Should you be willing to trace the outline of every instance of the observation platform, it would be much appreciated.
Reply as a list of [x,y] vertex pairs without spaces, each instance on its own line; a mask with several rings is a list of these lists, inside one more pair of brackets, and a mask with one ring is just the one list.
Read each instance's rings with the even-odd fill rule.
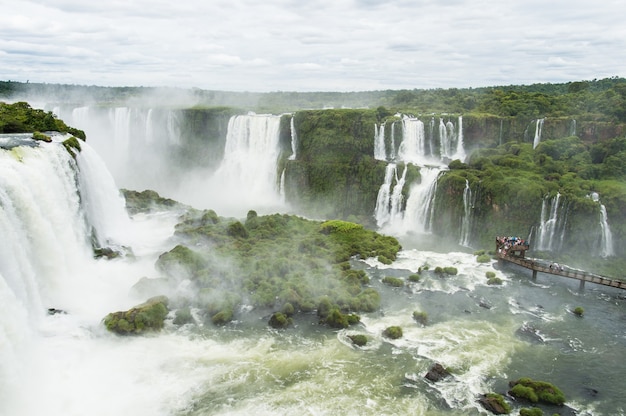
[[583,289],[586,282],[622,289],[626,289],[626,281],[616,280],[579,270],[575,270],[556,263],[546,264],[545,260],[529,258],[526,258],[526,252],[529,248],[529,244],[520,239],[518,244],[512,243],[519,240],[511,240],[507,238],[499,237],[496,240],[496,253],[499,260],[509,262],[523,267],[532,270],[532,279],[536,280],[538,272],[560,276],[575,279],[580,281],[580,289]]

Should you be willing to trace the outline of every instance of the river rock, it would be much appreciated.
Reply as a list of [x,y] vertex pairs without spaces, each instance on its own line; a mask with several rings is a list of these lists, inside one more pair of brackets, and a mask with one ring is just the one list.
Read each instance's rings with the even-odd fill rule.
[[108,314],[104,319],[104,324],[109,331],[122,335],[135,335],[147,332],[156,332],[161,330],[164,325],[164,320],[168,313],[168,298],[164,296],[158,296],[149,299],[144,303],[136,306],[126,311],[121,311]]
[[441,364],[437,363],[430,368],[430,369],[425,376],[425,378],[433,382],[437,382],[449,376],[450,374]]

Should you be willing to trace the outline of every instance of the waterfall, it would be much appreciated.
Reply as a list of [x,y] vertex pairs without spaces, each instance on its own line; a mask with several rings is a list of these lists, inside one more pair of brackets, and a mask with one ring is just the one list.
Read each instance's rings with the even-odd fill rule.
[[292,115],[290,122],[291,142],[291,147],[292,153],[289,157],[289,160],[296,160],[297,156],[297,151],[298,141],[297,132],[295,126],[295,119]]
[[437,186],[437,179],[442,170],[436,167],[424,167],[420,168],[421,178],[420,184],[412,184],[410,191],[410,195],[407,201],[404,217],[404,228],[411,231],[424,233],[432,231],[432,225],[434,204],[433,204]]
[[392,161],[396,159],[396,153],[395,132],[395,123],[394,121],[391,125],[391,141],[390,146],[389,157]]
[[114,126],[114,145],[117,151],[125,155],[129,152],[130,131],[131,109],[127,107],[118,107],[111,110],[112,125]]
[[82,205],[87,221],[92,226],[92,233],[99,248],[103,247],[122,244],[129,231],[130,221],[125,208],[125,200],[120,194],[112,177],[102,160],[88,143],[81,142],[81,150],[76,157],[80,174],[78,179]]
[[536,249],[540,251],[557,251],[561,249],[564,237],[567,214],[567,208],[561,204],[561,196],[558,192],[554,197],[550,199],[546,197],[543,201],[542,206],[540,223],[537,234],[537,238]]
[[600,253],[601,257],[606,257],[613,256],[614,254],[612,235],[608,222],[606,209],[604,205],[600,204],[601,219],[600,223],[601,229],[601,238]]
[[286,169],[283,169],[281,173],[280,178],[279,193],[281,202],[284,203],[286,202],[285,187],[285,173]]
[[469,185],[469,182],[466,178],[466,183],[463,195],[463,201],[464,213],[461,225],[459,243],[461,246],[468,247],[470,246],[471,235],[472,217],[473,208],[475,203],[471,189]]
[[575,119],[572,119],[570,125],[569,137],[570,136],[576,136],[577,127],[577,123]]
[[385,124],[383,123],[379,126],[375,124],[374,130],[375,136],[374,156],[376,160],[383,160],[383,161],[387,159],[385,145]]
[[612,235],[608,222],[608,217],[605,205],[601,203],[598,193],[594,192],[588,196],[594,201],[598,203],[600,207],[600,237],[598,253],[601,257],[607,257],[615,255],[614,251]]
[[153,110],[152,108],[148,110],[148,112],[146,116],[145,129],[145,143],[150,144],[154,142],[155,142],[155,136],[153,116]]
[[168,110],[167,115],[167,122],[166,126],[167,130],[168,143],[172,145],[178,145],[182,144],[180,129],[181,129],[179,115],[177,111]]
[[458,116],[458,126],[457,143],[456,150],[453,156],[453,159],[458,159],[462,162],[465,162],[466,156],[464,147],[463,128],[463,120],[462,116]]
[[545,118],[541,118],[541,119],[536,120],[536,125],[534,138],[533,143],[533,149],[537,147],[541,140],[542,131]]
[[403,138],[398,151],[398,158],[403,161],[416,164],[425,164],[428,160],[425,155],[425,141],[424,126],[423,122],[416,118],[404,116],[402,120],[402,134]]
[[448,157],[450,154],[451,140],[452,142],[454,130],[450,128],[450,123],[444,123],[443,118],[440,118],[439,128],[440,150],[440,154],[441,158]]
[[[219,167],[205,185],[199,184],[195,186],[204,186],[211,197],[210,205],[215,206],[221,203],[233,204],[246,211],[252,207],[274,206],[280,199],[280,194],[277,164],[280,152],[279,139],[280,116],[251,114],[230,117],[223,158]],[[231,204],[228,209],[235,209]]]
[[402,174],[398,179],[396,164],[390,163],[386,168],[384,183],[379,190],[375,211],[375,217],[378,228],[392,223],[402,217],[403,199],[402,191],[404,187],[407,170],[406,164]]

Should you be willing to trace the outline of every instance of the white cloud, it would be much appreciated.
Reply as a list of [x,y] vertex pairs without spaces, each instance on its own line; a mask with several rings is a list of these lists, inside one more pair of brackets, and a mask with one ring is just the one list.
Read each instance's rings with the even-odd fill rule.
[[208,2],[200,0],[114,0],[107,2],[86,2],[82,0],[12,0],[0,16],[0,79],[122,86],[126,85],[198,87],[208,89],[229,89],[255,91],[282,90],[362,90],[408,88],[461,87],[542,82],[562,82],[624,75],[623,64],[626,60],[626,30],[622,22],[626,7],[620,0],[607,1],[597,5],[581,0],[506,2],[491,0],[457,0],[444,3],[432,0],[321,0],[313,2],[290,0],[221,0]]

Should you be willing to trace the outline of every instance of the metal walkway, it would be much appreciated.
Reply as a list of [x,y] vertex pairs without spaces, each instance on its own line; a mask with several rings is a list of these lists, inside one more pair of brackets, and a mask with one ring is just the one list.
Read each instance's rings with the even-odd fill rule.
[[584,287],[585,282],[589,282],[597,284],[622,289],[626,289],[626,281],[615,280],[582,271],[573,270],[547,267],[534,259],[513,257],[501,254],[497,254],[497,257],[501,260],[513,263],[533,271],[533,280],[537,278],[537,273],[540,272],[575,279],[580,281],[580,288]]

